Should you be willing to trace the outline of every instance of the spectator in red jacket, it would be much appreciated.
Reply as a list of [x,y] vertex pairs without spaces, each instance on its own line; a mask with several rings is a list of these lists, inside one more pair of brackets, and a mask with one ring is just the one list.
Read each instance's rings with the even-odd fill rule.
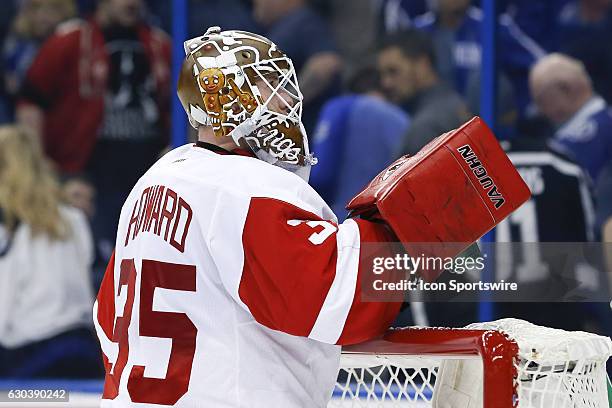
[[116,224],[122,203],[136,180],[151,166],[166,143],[168,136],[170,73],[170,42],[163,32],[148,25],[142,19],[143,0],[100,0],[92,18],[86,21],[72,20],[59,26],[55,34],[44,43],[26,76],[17,112],[18,119],[40,135],[46,152],[62,173],[88,172],[97,190],[97,214],[93,221],[94,233],[103,257],[109,256],[114,243]]

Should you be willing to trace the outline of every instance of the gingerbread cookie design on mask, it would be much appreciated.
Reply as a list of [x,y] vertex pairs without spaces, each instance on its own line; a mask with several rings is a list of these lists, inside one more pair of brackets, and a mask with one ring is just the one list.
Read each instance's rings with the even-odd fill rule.
[[257,102],[249,93],[241,91],[232,78],[227,79],[221,69],[217,68],[206,68],[201,71],[198,76],[203,95],[206,111],[212,122],[212,126],[216,136],[224,136],[230,132],[221,125],[227,120],[227,115],[222,107],[231,102],[236,101],[232,108],[234,112],[240,111],[240,106],[250,114],[257,108]]

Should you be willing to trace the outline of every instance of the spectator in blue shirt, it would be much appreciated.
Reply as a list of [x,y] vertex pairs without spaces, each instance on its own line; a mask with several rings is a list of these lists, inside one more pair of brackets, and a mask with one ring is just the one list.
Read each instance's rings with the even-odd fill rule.
[[595,91],[610,103],[612,99],[612,78],[610,74],[612,70],[612,47],[610,47],[610,39],[612,39],[612,2],[608,0],[579,0],[568,3],[561,11],[558,22],[560,46],[559,51],[580,60],[584,65],[592,80]]
[[580,61],[564,55],[555,53],[541,59],[532,69],[529,81],[533,98],[540,112],[557,127],[553,140],[556,146],[563,149],[574,158],[589,174],[593,180],[597,181],[600,172],[604,165],[612,159],[612,112],[602,97],[594,92],[590,78],[583,65]]
[[[480,9],[470,6],[470,0],[438,0],[433,11],[418,17],[414,20],[414,27],[430,33],[433,39],[437,62],[437,68],[442,79],[453,85],[460,94],[465,95],[469,76],[480,69],[481,61],[481,33],[482,13]],[[520,113],[524,112],[529,102],[529,95],[527,81],[529,69],[536,60],[545,54],[544,50],[530,38],[520,30],[508,14],[503,14],[499,17],[497,49],[498,53],[499,67],[512,83],[514,88]]]
[[311,172],[310,182],[313,186],[331,206],[335,214],[342,220],[348,214],[344,207],[352,197],[358,193],[378,172],[392,162],[409,124],[408,116],[399,108],[383,100],[382,95],[379,90],[377,71],[371,67],[357,72],[349,87],[351,93],[334,98],[324,105],[314,134],[312,150],[320,161]]
[[5,96],[4,103],[0,102],[0,118],[4,112],[5,119],[0,122],[12,121],[14,116],[13,107],[15,98],[20,89],[26,74],[44,40],[53,33],[58,24],[76,15],[76,6],[74,0],[30,0],[20,2],[18,12],[5,39],[2,44],[1,64],[3,73],[2,83]]
[[570,0],[550,0],[544,1],[522,0],[501,0],[498,2],[499,10],[503,10],[510,15],[516,24],[520,27],[523,32],[535,41],[546,50],[551,52],[558,51],[559,45],[559,13]]
[[388,34],[407,29],[412,26],[412,19],[428,11],[428,0],[378,0],[377,4],[380,23],[380,30],[382,34]]
[[307,131],[311,131],[316,123],[320,107],[325,101],[339,92],[339,75],[342,63],[335,46],[332,35],[325,21],[310,8],[305,0],[254,0],[254,16],[257,23],[264,27],[266,37],[272,41],[291,58],[300,79],[300,87],[304,96],[303,115],[303,122]]

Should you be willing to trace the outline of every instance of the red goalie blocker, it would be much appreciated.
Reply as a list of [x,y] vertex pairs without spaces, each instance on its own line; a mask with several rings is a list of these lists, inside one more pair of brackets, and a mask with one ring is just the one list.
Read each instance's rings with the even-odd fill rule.
[[[500,222],[530,197],[530,191],[486,124],[476,116],[458,129],[439,136],[412,157],[405,156],[399,159],[373,179],[368,186],[347,205],[352,217],[381,218],[391,227],[409,255],[441,258],[454,257]],[[435,280],[444,269],[435,267],[420,271],[421,276],[428,281]]]

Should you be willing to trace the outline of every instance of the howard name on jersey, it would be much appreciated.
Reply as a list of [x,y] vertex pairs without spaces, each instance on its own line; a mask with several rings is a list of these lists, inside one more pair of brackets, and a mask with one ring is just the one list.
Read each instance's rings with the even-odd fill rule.
[[359,342],[380,334],[388,327],[398,310],[398,303],[359,302],[361,274],[359,258],[362,243],[388,241],[394,239],[382,225],[355,218],[339,224],[330,209],[311,187],[298,176],[252,157],[220,154],[196,145],[185,145],[165,155],[138,181],[121,211],[115,253],[110,262],[94,308],[94,317],[107,372],[101,407],[326,407],[339,369],[340,345]]
[[[135,203],[129,221],[124,243],[126,247],[130,240],[134,240],[140,232],[148,232],[156,234],[179,251],[184,253],[185,243],[193,215],[192,207],[171,188],[161,185],[155,185],[144,188],[140,197]],[[163,230],[161,225],[165,226]]]

